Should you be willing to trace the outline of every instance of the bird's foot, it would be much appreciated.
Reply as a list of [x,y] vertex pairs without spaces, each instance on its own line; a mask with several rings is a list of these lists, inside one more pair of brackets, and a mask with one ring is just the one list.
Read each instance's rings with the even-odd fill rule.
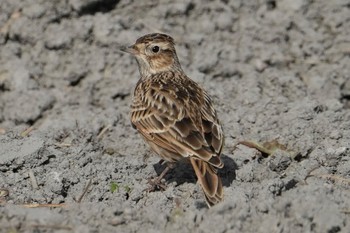
[[145,191],[150,192],[159,191],[157,190],[161,191],[164,191],[166,188],[167,187],[165,183],[163,182],[162,181],[162,177],[159,176],[155,178],[148,178],[148,182],[150,186],[149,188],[145,189]]
[[148,182],[151,186],[145,191],[152,192],[158,190],[164,191],[166,188],[166,183],[165,185],[162,181],[163,178],[166,174],[172,167],[172,163],[171,165],[170,163],[166,165],[168,165],[158,177],[154,178],[150,178],[149,177]]

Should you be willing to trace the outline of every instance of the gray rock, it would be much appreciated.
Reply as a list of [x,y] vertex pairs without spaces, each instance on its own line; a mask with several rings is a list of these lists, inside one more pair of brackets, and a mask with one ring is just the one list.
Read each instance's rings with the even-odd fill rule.
[[[55,97],[46,91],[25,91],[23,92],[19,92],[17,93],[13,92],[5,93],[2,99],[6,100],[3,111],[4,111],[5,120],[14,121],[18,123],[33,123],[41,117],[43,116],[43,112],[53,107],[53,105],[55,102]],[[33,103],[32,105],[28,104],[28,101]]]
[[48,26],[48,27],[45,31],[45,46],[46,48],[56,50],[69,48],[73,42],[73,38],[71,32],[67,26],[69,25],[64,24],[52,24]]
[[18,161],[24,161],[32,157],[36,157],[40,154],[40,150],[44,148],[44,142],[41,138],[35,137],[31,137],[27,138],[10,140],[1,140],[0,143],[0,160],[1,170],[5,169],[4,165],[5,166],[10,166],[12,162],[13,163],[16,164],[21,163]]

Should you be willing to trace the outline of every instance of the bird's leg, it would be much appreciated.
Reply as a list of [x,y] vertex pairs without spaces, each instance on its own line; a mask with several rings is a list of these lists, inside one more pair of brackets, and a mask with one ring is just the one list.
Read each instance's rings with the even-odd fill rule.
[[[163,183],[162,182],[163,177],[167,174],[167,172],[173,168],[175,164],[167,162],[165,169],[162,172],[158,177],[151,179],[153,178],[149,178],[148,181],[148,183],[152,186],[148,188],[147,191],[152,192],[156,190],[164,190],[166,189],[166,185]],[[161,160],[159,163],[163,163],[165,162]]]
[[158,164],[163,165],[165,162],[166,164],[166,161],[162,159],[160,159],[158,163]]

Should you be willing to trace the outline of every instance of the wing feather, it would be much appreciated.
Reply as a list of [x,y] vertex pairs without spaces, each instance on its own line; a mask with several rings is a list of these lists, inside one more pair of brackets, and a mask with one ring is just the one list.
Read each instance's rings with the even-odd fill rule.
[[[166,160],[171,161],[175,161],[182,157],[187,157],[192,156],[205,161],[220,169],[223,165],[219,157],[223,142],[223,136],[221,126],[217,119],[216,113],[207,94],[200,89],[197,97],[191,92],[187,102],[183,101],[185,90],[180,90],[182,95],[180,99],[176,92],[168,88],[163,89],[156,85],[152,85],[147,88],[143,87],[143,92],[135,92],[131,114],[131,119],[132,123],[147,140],[155,151]],[[195,111],[192,109],[200,109],[200,111]],[[170,154],[172,158],[166,158]]]

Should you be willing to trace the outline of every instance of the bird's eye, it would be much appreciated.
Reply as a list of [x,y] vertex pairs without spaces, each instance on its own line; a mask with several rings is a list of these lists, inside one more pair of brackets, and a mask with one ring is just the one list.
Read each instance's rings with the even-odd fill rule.
[[153,48],[152,46],[152,50],[154,53],[158,53],[160,49],[159,46],[154,46]]

